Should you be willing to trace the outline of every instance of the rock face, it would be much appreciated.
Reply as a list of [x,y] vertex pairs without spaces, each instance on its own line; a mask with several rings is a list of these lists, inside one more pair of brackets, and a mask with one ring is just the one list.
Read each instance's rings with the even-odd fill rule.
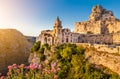
[[120,22],[114,15],[112,11],[104,9],[101,5],[97,5],[92,8],[92,12],[89,17],[89,20],[84,22],[76,22],[75,25],[75,32],[80,33],[81,33],[85,34],[89,32],[95,34],[103,34],[116,33],[120,32],[120,27],[119,29],[120,25]]
[[6,70],[8,65],[15,64],[13,63],[19,64],[27,62],[27,61],[30,51],[29,51],[31,46],[27,40],[23,35],[24,34],[22,34],[18,31],[14,29],[0,29],[0,72],[2,72]]
[[89,19],[93,21],[104,20],[108,19],[111,20],[115,20],[116,19],[113,14],[113,12],[105,9],[100,5],[97,5],[92,8],[92,12],[90,16],[89,15]]
[[119,74],[120,76],[120,55],[108,53],[106,52],[100,52],[92,50],[87,50],[85,53],[86,60],[87,58],[89,62],[93,64],[100,65],[102,65],[106,67]]

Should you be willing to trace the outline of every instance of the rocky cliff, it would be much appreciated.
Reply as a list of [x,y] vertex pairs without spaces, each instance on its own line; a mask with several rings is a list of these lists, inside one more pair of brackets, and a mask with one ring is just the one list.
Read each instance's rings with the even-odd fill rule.
[[97,5],[92,8],[92,12],[89,17],[89,20],[92,21],[103,20],[107,20],[107,19],[111,20],[115,20],[116,19],[112,11],[104,9],[101,5]]
[[88,33],[89,32],[95,34],[104,34],[115,33],[120,32],[120,27],[119,29],[120,25],[120,21],[115,17],[113,12],[109,10],[107,10],[100,5],[97,5],[93,7],[92,10],[92,11],[89,17],[89,20],[84,22],[76,22],[75,25],[75,32],[80,33]]
[[99,50],[99,52],[95,50],[88,49],[87,51],[86,49],[85,56],[85,57],[90,63],[98,65],[102,65],[106,67],[119,74],[120,76],[120,55],[116,54],[109,53],[105,52],[100,52]]
[[31,46],[27,40],[23,35],[24,34],[22,34],[18,31],[14,29],[0,29],[0,72],[2,72],[6,70],[7,66],[12,64],[14,63],[18,64],[27,62],[28,57],[30,52],[29,51]]

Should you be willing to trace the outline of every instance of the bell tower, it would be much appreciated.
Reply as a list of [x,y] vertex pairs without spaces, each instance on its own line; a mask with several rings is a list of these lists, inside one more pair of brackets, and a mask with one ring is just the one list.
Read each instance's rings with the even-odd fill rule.
[[54,23],[54,33],[57,38],[62,32],[62,24],[58,16],[57,17]]

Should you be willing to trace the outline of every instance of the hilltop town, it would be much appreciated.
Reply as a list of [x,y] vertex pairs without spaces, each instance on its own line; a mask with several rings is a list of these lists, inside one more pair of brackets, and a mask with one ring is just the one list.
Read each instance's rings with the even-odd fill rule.
[[[68,43],[72,44],[81,45],[86,47],[91,50],[89,50],[85,52],[85,57],[90,63],[98,65],[102,65],[106,67],[119,74],[120,74],[120,70],[119,66],[120,66],[119,60],[120,52],[120,20],[115,17],[113,12],[109,10],[107,10],[100,5],[97,5],[92,8],[92,12],[89,17],[89,19],[88,21],[80,22],[75,22],[75,26],[74,24],[75,29],[74,32],[70,32],[72,31],[68,28],[63,28],[62,23],[58,16],[54,23],[53,30],[45,30],[41,31],[41,33],[36,39],[37,43],[40,40],[42,45],[46,44],[51,45],[58,45],[66,43]],[[89,48],[93,47],[93,49],[92,50]],[[115,65],[111,65],[111,63],[113,64]]]
[[58,16],[54,23],[53,30],[43,30],[39,36],[38,36],[36,41],[41,41],[42,44],[46,44],[46,43],[50,45],[54,44],[71,43],[81,43],[98,44],[102,44],[109,45],[118,44],[116,45],[120,44],[120,27],[119,29],[120,25],[120,20],[115,17],[113,12],[109,10],[104,9],[101,5],[97,5],[92,8],[92,12],[89,17],[89,20],[84,22],[75,22],[75,27],[74,25],[75,29],[74,32],[71,32],[71,30],[67,28],[63,28],[61,20],[60,20]]

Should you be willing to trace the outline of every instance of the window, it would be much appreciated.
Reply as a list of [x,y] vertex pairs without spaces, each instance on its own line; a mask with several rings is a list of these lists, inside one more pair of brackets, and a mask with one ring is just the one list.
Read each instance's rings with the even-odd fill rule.
[[50,41],[50,38],[47,40]]
[[68,38],[66,38],[66,42],[68,42]]

